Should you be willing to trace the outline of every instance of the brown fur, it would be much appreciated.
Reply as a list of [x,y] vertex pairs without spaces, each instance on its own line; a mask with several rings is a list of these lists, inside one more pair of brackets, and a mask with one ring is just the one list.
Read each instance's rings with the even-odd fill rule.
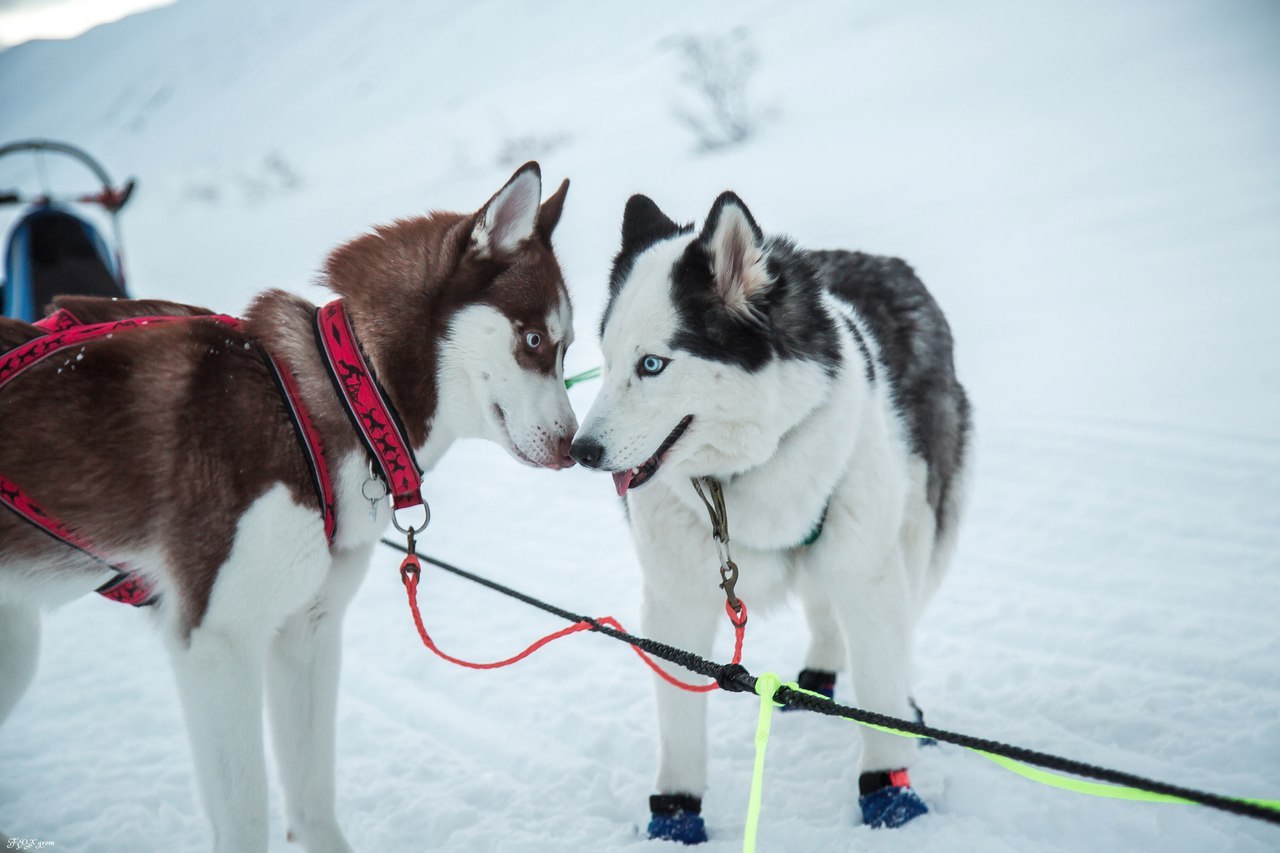
[[[285,483],[299,504],[319,511],[307,466],[282,400],[257,347],[261,344],[292,371],[333,466],[356,447],[356,438],[325,374],[312,330],[312,305],[293,295],[273,290],[256,298],[238,331],[205,320],[130,331],[49,357],[0,390],[0,471],[110,555],[158,549],[172,568],[187,630],[201,622],[219,568],[227,558],[239,516],[275,483]],[[439,343],[454,312],[477,301],[492,304],[516,322],[535,328],[565,289],[549,240],[567,191],[567,181],[540,209],[537,232],[510,258],[479,258],[469,240],[481,214],[435,213],[382,227],[333,251],[325,266],[325,283],[345,299],[357,336],[416,448],[424,443],[438,402],[435,383]],[[84,561],[9,511],[0,511],[0,558],[32,558],[66,570],[82,570]],[[88,323],[144,314],[204,315],[208,310],[169,302],[64,297],[58,303]],[[16,321],[0,321],[0,346],[7,350],[37,335],[35,328]]]
[[149,299],[116,299],[87,296],[64,296],[57,297],[48,309],[49,313],[59,308],[69,311],[77,320],[86,325],[107,322],[129,317],[152,316],[189,316],[210,315],[216,312],[200,307],[165,300]]

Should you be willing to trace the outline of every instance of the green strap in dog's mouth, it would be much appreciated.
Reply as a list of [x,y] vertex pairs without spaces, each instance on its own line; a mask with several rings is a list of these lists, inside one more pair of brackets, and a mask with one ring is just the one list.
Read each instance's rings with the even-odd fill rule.
[[572,388],[575,385],[582,382],[597,378],[601,375],[601,368],[597,366],[577,374],[571,377],[566,378],[565,383],[566,389]]

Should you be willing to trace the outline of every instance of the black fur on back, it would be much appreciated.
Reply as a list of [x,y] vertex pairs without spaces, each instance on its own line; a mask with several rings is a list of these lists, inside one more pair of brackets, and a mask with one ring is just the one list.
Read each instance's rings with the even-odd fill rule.
[[972,420],[967,396],[955,375],[952,334],[942,311],[911,267],[900,259],[839,250],[808,253],[827,289],[854,308],[878,344],[881,360],[892,382],[897,407],[905,419],[914,452],[925,460],[928,470],[927,495],[940,531],[954,520],[946,516],[950,491],[963,462]]

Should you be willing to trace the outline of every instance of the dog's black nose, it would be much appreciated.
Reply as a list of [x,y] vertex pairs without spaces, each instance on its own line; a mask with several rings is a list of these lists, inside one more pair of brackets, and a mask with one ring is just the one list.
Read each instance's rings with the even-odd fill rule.
[[594,469],[598,468],[604,453],[604,449],[600,443],[591,438],[579,438],[572,443],[569,455],[583,466]]

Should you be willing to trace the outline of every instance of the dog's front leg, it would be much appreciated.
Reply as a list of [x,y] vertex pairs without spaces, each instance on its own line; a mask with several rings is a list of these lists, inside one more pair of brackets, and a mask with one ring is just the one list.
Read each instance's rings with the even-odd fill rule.
[[310,853],[349,853],[350,848],[340,829],[335,816],[335,760],[336,706],[341,655],[342,622],[346,609],[366,571],[372,546],[335,555],[331,569],[314,601],[288,618],[272,642],[269,659],[268,700],[274,747],[285,796],[289,839],[299,843]]
[[0,602],[0,724],[4,721],[30,684],[35,673],[39,650],[41,629],[39,608],[13,602]]
[[[689,692],[673,686],[654,673],[659,741],[659,766],[656,783],[657,794],[651,799],[650,837],[694,843],[706,840],[705,827],[700,814],[707,774],[706,694]],[[711,654],[718,619],[723,612],[714,596],[697,594],[685,584],[683,589],[665,581],[654,583],[647,578],[642,609],[642,632],[646,636],[705,657]],[[682,681],[700,683],[704,680],[677,666],[662,664],[665,671]]]
[[[635,542],[645,576],[640,630],[646,636],[705,657],[710,656],[718,622],[724,618],[723,595],[716,585],[715,553],[709,538],[689,509],[658,491],[631,499],[631,523],[636,526]],[[649,829],[650,837],[696,843],[707,839],[700,811],[707,775],[706,693],[691,693],[672,686],[654,674],[659,735],[659,767]],[[662,664],[667,672],[684,681],[700,683],[704,680],[675,665]]]
[[262,724],[262,690],[265,638],[257,632],[242,632],[206,626],[196,627],[185,641],[175,638],[169,646],[190,739],[199,790],[213,829],[215,853],[266,853],[268,840],[267,793]]

